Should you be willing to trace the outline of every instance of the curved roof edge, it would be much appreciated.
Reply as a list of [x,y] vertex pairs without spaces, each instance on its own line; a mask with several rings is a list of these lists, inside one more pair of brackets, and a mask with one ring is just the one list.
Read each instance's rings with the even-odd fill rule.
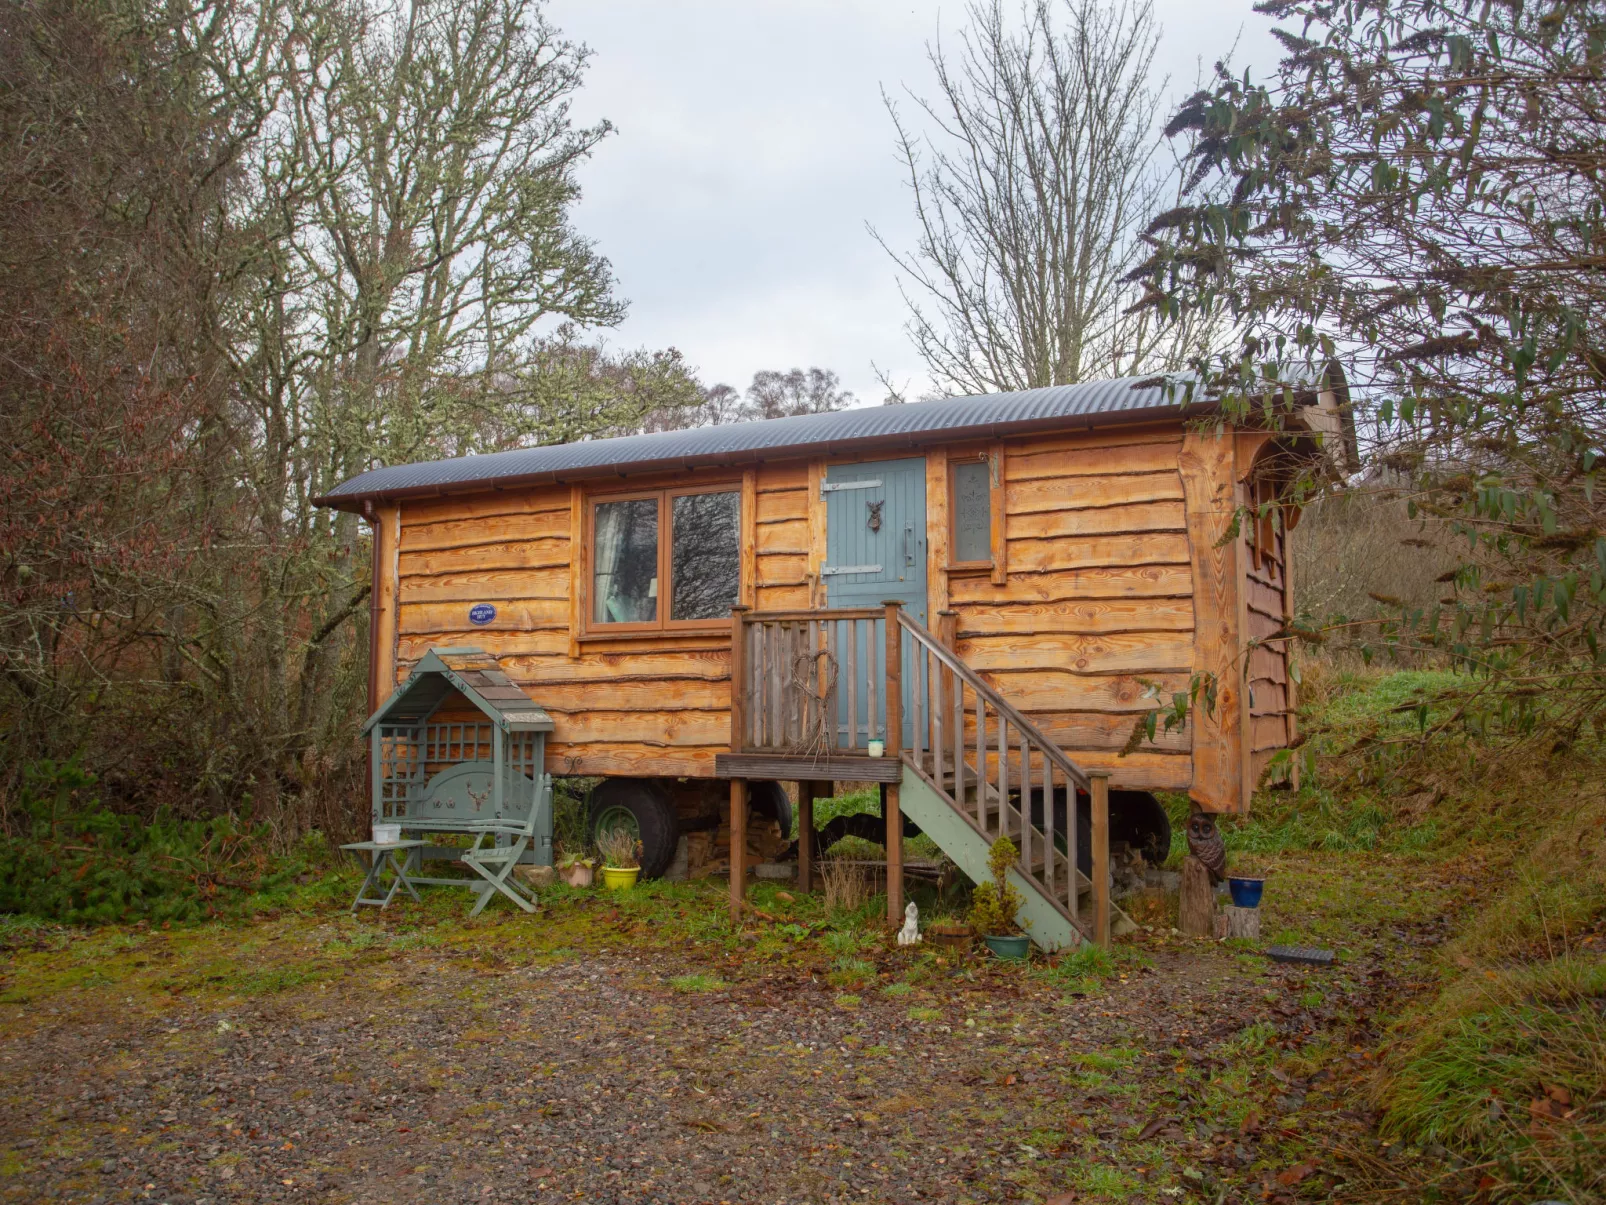
[[[914,445],[939,435],[944,442],[1022,434],[1045,429],[1070,429],[1181,419],[1217,409],[1215,401],[1192,399],[1193,378],[1148,376],[890,406],[873,406],[843,411],[528,448],[374,469],[356,476],[314,500],[317,505],[360,511],[366,502],[567,482],[604,476],[676,470],[806,456],[828,446],[833,453]],[[1312,388],[1334,389],[1334,364]]]

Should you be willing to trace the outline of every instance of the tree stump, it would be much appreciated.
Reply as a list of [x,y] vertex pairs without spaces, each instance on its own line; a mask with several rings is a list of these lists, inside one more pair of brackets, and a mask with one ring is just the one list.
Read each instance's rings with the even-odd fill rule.
[[1244,908],[1230,905],[1225,908],[1226,936],[1230,938],[1239,938],[1258,940],[1261,934],[1260,917],[1260,908]]
[[1179,905],[1179,928],[1186,935],[1200,937],[1214,937],[1214,895],[1208,869],[1202,861],[1192,855],[1184,857],[1182,865]]

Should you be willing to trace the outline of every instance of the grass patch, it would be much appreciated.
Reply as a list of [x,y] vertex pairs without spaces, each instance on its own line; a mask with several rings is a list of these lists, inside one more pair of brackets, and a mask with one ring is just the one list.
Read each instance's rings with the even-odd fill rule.
[[1576,1201],[1599,1201],[1606,1186],[1606,958],[1565,956],[1539,965],[1463,975],[1412,1021],[1420,1026],[1393,1060],[1378,1092],[1385,1133],[1417,1143],[1436,1142],[1473,1155],[1493,1153],[1511,1188],[1528,1197],[1546,1196]]
[[677,991],[688,993],[699,993],[725,990],[729,986],[726,982],[715,976],[704,973],[691,973],[670,977],[669,984]]

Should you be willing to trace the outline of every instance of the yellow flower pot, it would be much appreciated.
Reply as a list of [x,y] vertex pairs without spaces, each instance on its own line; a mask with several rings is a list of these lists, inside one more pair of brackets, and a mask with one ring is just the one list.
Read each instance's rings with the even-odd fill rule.
[[610,890],[617,890],[631,887],[636,884],[640,871],[639,867],[622,868],[610,867],[602,867],[602,874],[605,887]]

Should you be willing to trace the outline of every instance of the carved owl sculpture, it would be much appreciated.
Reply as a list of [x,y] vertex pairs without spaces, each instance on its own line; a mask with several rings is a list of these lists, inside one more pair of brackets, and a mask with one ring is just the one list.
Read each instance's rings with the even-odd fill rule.
[[1187,821],[1186,833],[1190,853],[1206,866],[1213,882],[1224,878],[1226,866],[1226,853],[1223,839],[1212,816],[1196,808]]

